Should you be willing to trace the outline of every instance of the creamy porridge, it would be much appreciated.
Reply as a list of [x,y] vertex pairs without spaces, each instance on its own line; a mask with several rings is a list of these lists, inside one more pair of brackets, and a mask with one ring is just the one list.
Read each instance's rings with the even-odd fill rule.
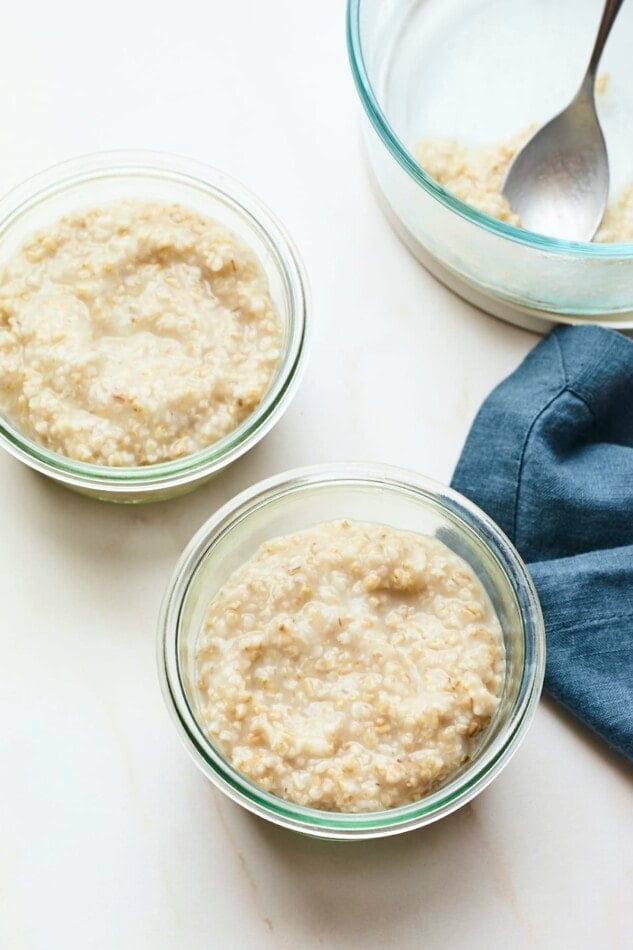
[[254,410],[269,387],[280,357],[282,330],[270,300],[265,273],[252,252],[232,233],[219,224],[175,204],[127,200],[64,217],[53,228],[36,234],[6,265],[0,279],[0,410],[24,433],[51,450],[80,461],[115,466],[146,465],[175,459],[203,449],[232,431]]
[[468,564],[437,539],[373,524],[338,520],[268,542],[230,577],[211,602],[199,638],[195,660],[199,719],[208,737],[242,773],[269,792],[299,804],[333,811],[362,812],[399,806],[419,799],[435,788],[471,757],[497,706],[504,676],[504,651],[499,623],[485,592]]
[[486,147],[467,146],[453,139],[435,138],[422,139],[415,145],[414,156],[422,168],[433,178],[463,201],[490,215],[520,228],[520,219],[501,192],[505,174],[514,156],[529,136],[530,131],[525,131],[502,143]]

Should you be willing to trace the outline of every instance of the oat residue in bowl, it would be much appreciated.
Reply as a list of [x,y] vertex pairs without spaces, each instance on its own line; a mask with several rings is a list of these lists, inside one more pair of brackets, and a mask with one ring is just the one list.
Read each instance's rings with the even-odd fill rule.
[[[414,145],[413,154],[420,166],[436,181],[463,201],[479,210],[514,226],[521,227],[521,220],[502,193],[503,183],[510,164],[521,147],[538,128],[535,124],[503,141],[485,146],[469,145],[452,138],[423,138]],[[633,182],[609,205],[594,241],[604,243],[633,242]],[[603,73],[597,79],[596,92],[599,96],[605,93],[610,77],[608,73]]]
[[114,466],[140,466],[173,460],[204,449],[234,430],[256,408],[270,385],[280,358],[282,329],[273,308],[263,268],[249,248],[224,226],[178,205],[138,200],[126,200],[64,217],[48,230],[39,232],[6,263],[0,277],[0,412],[23,433],[54,452],[79,461]]
[[471,758],[498,705],[504,677],[504,651],[499,623],[487,596],[470,566],[439,540],[374,524],[338,520],[267,542],[226,581],[209,605],[195,657],[198,718],[208,738],[240,772],[269,792],[298,804],[332,811],[367,812],[413,803],[440,785]]
[[506,172],[512,160],[529,135],[528,131],[520,133],[504,142],[484,147],[468,146],[450,138],[423,138],[414,146],[414,155],[421,167],[433,178],[457,197],[481,211],[517,227],[521,227],[520,216],[513,211],[508,200],[502,195],[502,187]]

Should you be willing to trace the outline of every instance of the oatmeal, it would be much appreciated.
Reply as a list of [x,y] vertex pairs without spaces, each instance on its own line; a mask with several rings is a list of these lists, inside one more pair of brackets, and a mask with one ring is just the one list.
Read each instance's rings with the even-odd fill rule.
[[80,461],[115,466],[145,465],[172,460],[203,449],[232,431],[253,411],[269,388],[280,357],[282,331],[270,299],[265,273],[254,255],[236,236],[219,224],[175,204],[128,200],[63,217],[54,227],[36,234],[6,265],[0,279],[0,411],[25,434],[51,450]]
[[208,737],[240,772],[273,794],[302,805],[334,811],[361,812],[396,807],[416,800],[438,786],[471,757],[498,704],[504,676],[504,651],[499,623],[487,596],[468,564],[437,539],[374,524],[336,521],[267,542],[228,579],[209,605],[197,646],[196,665],[199,720]]
[[466,146],[453,139],[422,139],[415,146],[414,155],[421,167],[440,184],[463,201],[490,215],[520,228],[520,219],[501,192],[506,171],[517,152],[531,134],[526,131],[501,144],[485,147]]
[[633,182],[623,190],[617,200],[608,206],[597,234],[594,240],[605,243],[633,242]]
[[[503,142],[485,146],[469,146],[449,138],[422,138],[413,148],[414,156],[422,168],[441,185],[465,202],[477,209],[517,227],[521,227],[520,219],[501,192],[507,171],[515,155],[537,128],[533,125]],[[604,243],[633,241],[633,183],[608,207],[594,241]],[[596,83],[596,94],[601,95],[605,94],[610,78],[608,73],[602,73]]]

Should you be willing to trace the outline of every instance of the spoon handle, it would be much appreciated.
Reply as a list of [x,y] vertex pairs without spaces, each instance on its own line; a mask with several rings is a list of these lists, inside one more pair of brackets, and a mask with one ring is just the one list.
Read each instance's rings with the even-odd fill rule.
[[588,76],[594,79],[596,75],[604,47],[606,43],[615,20],[624,0],[606,0],[602,16],[594,47],[589,64],[588,71]]

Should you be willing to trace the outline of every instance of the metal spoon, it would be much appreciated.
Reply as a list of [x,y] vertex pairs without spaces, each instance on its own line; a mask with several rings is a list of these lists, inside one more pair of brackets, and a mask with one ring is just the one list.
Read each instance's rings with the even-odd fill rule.
[[623,0],[606,0],[600,25],[588,69],[578,92],[568,107],[539,130],[516,155],[507,173],[502,192],[520,217],[522,226],[526,229],[550,236],[572,240],[589,241],[594,237],[605,211],[609,188],[609,167],[606,145],[596,112],[594,88],[598,66],[606,42]]

